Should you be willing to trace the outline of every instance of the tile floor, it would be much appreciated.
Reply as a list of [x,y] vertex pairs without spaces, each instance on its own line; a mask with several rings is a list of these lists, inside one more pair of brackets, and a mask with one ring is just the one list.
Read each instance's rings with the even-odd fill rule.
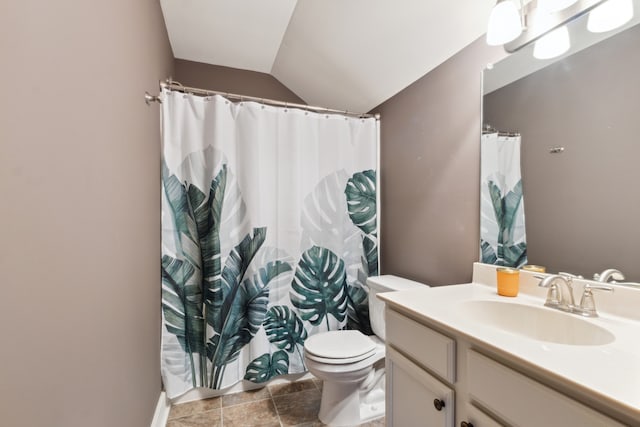
[[[171,408],[167,427],[287,427],[291,426],[302,427],[316,427],[325,426],[317,418],[320,405],[322,382],[314,379],[285,384],[273,385],[265,388],[176,405]],[[384,418],[360,425],[368,427],[385,427]]]

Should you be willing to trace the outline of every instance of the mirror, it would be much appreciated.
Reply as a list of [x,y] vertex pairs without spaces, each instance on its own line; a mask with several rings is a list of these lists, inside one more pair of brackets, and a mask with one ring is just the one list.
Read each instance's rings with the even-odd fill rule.
[[[548,272],[564,271],[590,278],[608,268],[615,268],[623,272],[627,281],[640,282],[640,24],[640,0],[634,2],[636,17],[622,29],[600,35],[586,34],[589,38],[578,40],[577,31],[586,32],[587,14],[569,23],[574,50],[555,60],[545,62],[534,59],[532,54],[533,46],[527,46],[483,72],[483,123],[501,132],[513,132],[521,134],[521,162],[528,263],[546,266]],[[598,41],[594,36],[605,36]]]

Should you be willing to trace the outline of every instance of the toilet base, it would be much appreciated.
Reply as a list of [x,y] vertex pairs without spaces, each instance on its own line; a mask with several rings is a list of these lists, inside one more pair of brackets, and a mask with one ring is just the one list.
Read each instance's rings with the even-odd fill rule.
[[384,416],[385,412],[384,377],[384,369],[371,370],[371,375],[363,381],[347,383],[343,382],[323,381],[322,399],[318,417],[323,423],[333,427],[346,427],[358,425]]

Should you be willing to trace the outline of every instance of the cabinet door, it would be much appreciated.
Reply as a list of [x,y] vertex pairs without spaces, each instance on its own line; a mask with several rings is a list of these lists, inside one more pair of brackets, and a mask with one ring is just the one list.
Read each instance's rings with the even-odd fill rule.
[[391,427],[440,427],[453,427],[455,410],[454,405],[454,394],[453,390],[419,367],[407,358],[391,347],[387,347],[386,358],[386,385],[387,425]]

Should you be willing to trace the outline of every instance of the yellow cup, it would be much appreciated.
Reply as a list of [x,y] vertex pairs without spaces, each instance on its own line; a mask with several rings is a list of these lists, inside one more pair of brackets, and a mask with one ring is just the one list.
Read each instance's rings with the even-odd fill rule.
[[514,297],[518,295],[519,287],[519,270],[513,268],[501,267],[496,269],[497,273],[497,293],[500,295],[510,297]]
[[524,270],[537,273],[544,273],[546,272],[546,268],[544,266],[534,265],[525,265],[520,269]]

